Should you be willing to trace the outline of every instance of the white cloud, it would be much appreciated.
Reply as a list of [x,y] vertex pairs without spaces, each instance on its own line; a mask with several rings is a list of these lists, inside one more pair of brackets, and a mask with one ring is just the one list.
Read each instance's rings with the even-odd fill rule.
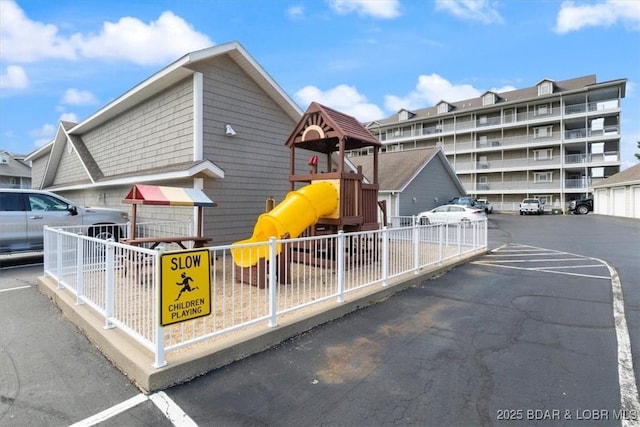
[[69,122],[78,123],[79,121],[78,116],[74,113],[70,113],[64,112],[66,113],[62,113],[59,119],[61,121],[65,121]]
[[72,35],[72,40],[84,57],[106,59],[125,60],[142,65],[148,65],[160,63],[179,58],[188,52],[213,46],[213,42],[205,35],[197,32],[183,19],[169,11],[161,14],[157,21],[146,24],[138,19],[130,17],[123,17],[117,23],[105,22],[101,32],[97,35],[86,36],[81,34]]
[[71,88],[66,90],[61,101],[62,104],[73,105],[93,105],[98,104],[98,99],[94,94],[89,91]]
[[557,17],[555,32],[562,34],[579,30],[585,27],[594,26],[599,26],[608,27],[620,22],[627,24],[631,30],[640,31],[640,2],[629,0],[608,0],[603,2],[578,5],[571,1],[567,1],[563,2]]
[[291,6],[291,7],[287,9],[287,16],[292,19],[295,20],[299,20],[304,19],[304,9],[301,5],[297,5],[295,6]]
[[58,35],[58,28],[54,25],[33,21],[26,17],[23,11],[13,0],[0,0],[0,15],[2,22],[0,29],[0,58],[15,62],[31,62],[47,58],[55,58],[74,59],[77,55],[68,40]]
[[307,105],[314,101],[354,117],[361,122],[367,122],[384,117],[383,111],[376,105],[368,102],[365,96],[360,94],[355,87],[342,84],[326,91],[323,91],[314,86],[306,86],[294,94],[296,100],[302,105]]
[[488,0],[436,0],[435,9],[448,12],[459,18],[472,21],[479,21],[485,24],[502,23],[503,19],[495,7],[495,2]]
[[29,85],[29,80],[27,75],[23,68],[19,66],[12,65],[7,67],[6,73],[0,73],[0,89],[26,89]]
[[378,0],[374,1],[370,0],[329,0],[329,5],[331,9],[340,14],[346,14],[354,12],[361,16],[369,15],[375,18],[379,18],[388,19],[398,17],[400,14],[400,5],[399,0]]
[[[449,102],[455,102],[472,98],[478,97],[487,90],[478,89],[469,84],[462,84],[456,85],[436,74],[429,75],[420,75],[415,89],[407,95],[403,97],[388,95],[385,98],[385,108],[389,111],[395,112],[403,108],[412,110],[434,106],[437,103],[442,100]],[[503,87],[489,89],[499,93],[514,90],[514,86],[503,86]]]
[[0,0],[0,14],[2,21],[0,28],[0,59],[16,62],[32,62],[52,58],[75,60],[81,58],[122,60],[144,65],[164,63],[178,58],[191,51],[208,47],[214,44],[206,35],[197,31],[183,19],[169,11],[162,13],[156,21],[145,23],[134,17],[123,17],[117,23],[105,22],[99,32],[87,34],[77,33],[70,36],[61,35],[57,26],[30,20],[19,6],[13,0]]
[[41,128],[32,130],[29,132],[29,136],[34,139],[34,144],[38,147],[45,145],[50,142],[51,142],[55,135],[56,130],[56,126],[49,124],[44,124]]

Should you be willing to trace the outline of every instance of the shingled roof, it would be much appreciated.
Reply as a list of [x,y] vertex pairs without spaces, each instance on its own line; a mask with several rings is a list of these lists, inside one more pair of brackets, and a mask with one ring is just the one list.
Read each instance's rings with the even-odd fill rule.
[[600,188],[609,187],[617,185],[623,185],[636,184],[640,183],[640,164],[636,164],[638,165],[633,166],[613,175],[608,178],[601,181],[594,185],[593,184],[593,188]]
[[339,150],[339,142],[344,140],[344,150],[351,150],[374,146],[381,147],[381,143],[359,122],[353,117],[317,103],[312,102],[287,140],[286,145],[322,153],[331,153]]
[[[402,191],[418,174],[429,162],[441,152],[441,148],[424,148],[420,149],[384,153],[379,156],[379,179],[380,191]],[[372,156],[357,156],[349,158],[350,162],[357,166],[361,166],[364,176],[369,178],[373,172],[373,160]],[[457,181],[454,170],[450,168],[452,177]]]

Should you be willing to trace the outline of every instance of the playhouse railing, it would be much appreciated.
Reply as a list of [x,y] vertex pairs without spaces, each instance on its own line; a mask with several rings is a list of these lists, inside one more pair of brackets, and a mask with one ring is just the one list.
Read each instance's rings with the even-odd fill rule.
[[160,256],[163,249],[153,250],[93,238],[73,230],[45,227],[44,274],[57,282],[58,287],[72,293],[78,304],[85,304],[104,317],[105,328],[119,328],[154,354],[155,367],[165,366],[167,353],[259,324],[274,328],[282,317],[312,306],[341,304],[354,291],[375,286],[388,286],[399,276],[418,273],[422,269],[462,257],[487,246],[487,221],[434,225],[411,225],[378,230],[285,240],[272,239],[268,242],[249,244],[265,246],[266,253],[279,262],[258,262],[253,267],[239,268],[230,255],[230,245],[209,247],[211,263],[211,315],[163,327],[159,324]]

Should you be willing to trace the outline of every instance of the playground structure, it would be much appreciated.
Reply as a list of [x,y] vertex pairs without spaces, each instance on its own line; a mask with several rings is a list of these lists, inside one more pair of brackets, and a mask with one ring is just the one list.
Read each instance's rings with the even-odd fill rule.
[[[248,239],[235,242],[231,250],[235,264],[240,268],[249,268],[269,261],[268,245],[258,245],[274,237],[279,240],[296,238],[302,235],[313,236],[335,234],[340,231],[349,232],[375,230],[379,228],[378,209],[382,209],[382,215],[386,217],[385,205],[378,203],[378,157],[381,143],[354,118],[314,102],[308,108],[286,142],[290,150],[290,191],[282,202],[258,217],[252,236]],[[282,245],[278,245],[277,253],[284,264],[295,261],[317,265],[335,262],[335,247],[318,252],[309,244],[286,249],[285,257],[281,255]],[[373,148],[373,182],[368,182],[360,169],[353,171],[347,164],[346,151]],[[357,256],[362,251],[377,251],[377,242],[364,242],[352,237],[345,247],[350,256]],[[296,149],[304,149],[321,155],[312,155],[309,159],[310,170],[306,173],[300,173],[295,169]],[[288,274],[280,278],[280,283],[286,283]]]

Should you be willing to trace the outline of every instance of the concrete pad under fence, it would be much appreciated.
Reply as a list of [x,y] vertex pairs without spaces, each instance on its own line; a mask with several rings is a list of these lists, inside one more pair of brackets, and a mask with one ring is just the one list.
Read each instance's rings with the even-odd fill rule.
[[398,291],[417,285],[430,278],[438,276],[450,269],[486,254],[488,249],[480,249],[464,256],[446,261],[442,264],[422,269],[418,274],[408,273],[391,280],[388,286],[374,285],[345,295],[345,301],[340,304],[330,300],[277,318],[278,325],[272,328],[263,322],[243,330],[229,333],[217,339],[167,353],[166,358],[168,364],[161,368],[153,368],[154,354],[116,328],[105,329],[104,319],[87,305],[76,305],[75,296],[65,289],[58,289],[56,281],[48,277],[39,277],[38,284],[40,291],[47,295],[105,356],[118,369],[145,393],[152,393],[187,381],[233,362],[270,348],[290,338],[359,309],[378,303]]

